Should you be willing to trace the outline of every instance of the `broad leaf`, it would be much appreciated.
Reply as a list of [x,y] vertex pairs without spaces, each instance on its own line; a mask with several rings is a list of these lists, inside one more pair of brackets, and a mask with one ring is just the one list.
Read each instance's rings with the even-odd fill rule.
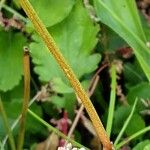
[[[21,81],[20,83],[22,84],[20,84],[14,88],[10,91],[2,93],[1,92],[1,96],[3,103],[8,119],[10,126],[12,125],[16,118],[20,115],[22,103],[23,91],[23,86]],[[0,138],[3,139],[5,135],[6,137],[5,127],[3,126],[3,122],[2,117],[0,112]],[[17,135],[17,128],[16,128],[13,133],[15,134],[13,135]]]
[[75,0],[37,0],[39,1],[35,0],[30,0],[31,3],[33,7],[38,14],[39,16],[47,27],[51,26],[62,21],[65,17],[67,17],[71,10],[75,2]]
[[136,145],[133,149],[134,150],[150,150],[148,149],[146,149],[149,144],[149,148],[150,148],[150,140],[145,140],[141,142]]
[[[1,94],[1,95],[3,102],[4,107],[7,114],[8,120],[10,124],[11,127],[12,125],[16,119],[17,119],[21,112],[22,107],[23,95],[23,82],[20,82],[20,84],[10,91],[2,93]],[[26,129],[32,133],[40,131],[39,132],[44,128],[40,125],[42,124],[35,123],[37,122],[35,120],[33,125],[33,122],[34,118],[30,116],[28,116],[27,119]],[[41,108],[40,106],[35,103],[29,108],[31,109],[35,112],[40,116],[42,115]],[[1,132],[1,131],[5,131],[4,128],[0,126],[0,134],[0,138],[4,136],[4,132]],[[1,113],[0,115],[0,124],[4,124],[3,123],[1,119]],[[14,134],[17,135],[17,132],[19,132],[15,130]],[[40,133],[43,134],[43,133],[44,132]],[[34,125],[36,124],[36,126]],[[6,136],[6,133],[5,134]]]
[[112,131],[116,134],[117,134],[121,131],[120,130],[122,127],[126,119],[129,115],[132,108],[130,107],[132,106],[120,106],[115,110],[114,117],[114,121],[113,126],[114,124],[113,128],[114,130]]
[[23,47],[25,44],[25,38],[20,34],[18,34],[10,32],[1,31],[0,34],[0,90],[5,91],[10,90],[20,82],[21,76],[23,72]]
[[132,118],[127,127],[125,133],[129,136],[130,136],[139,131],[145,128],[145,123],[143,119],[139,114],[135,113],[132,117]]
[[[120,108],[119,106],[115,112],[114,117],[114,129],[113,127],[114,131],[113,132],[117,134],[121,131],[120,130],[122,127],[125,121],[129,115],[132,108],[131,106],[121,106]],[[125,133],[129,136],[136,132],[145,127],[145,123],[143,119],[142,119],[140,115],[135,112],[132,117],[131,120],[128,125],[125,131]],[[137,125],[138,123],[138,127]]]
[[70,117],[73,116],[74,116],[74,107],[76,102],[76,98],[75,98],[74,94],[70,93],[72,94],[65,94],[65,96],[61,97],[57,96],[53,96],[51,99],[51,102],[56,106],[54,107],[61,108],[65,108],[63,109],[67,110],[68,113]]
[[150,148],[150,141],[149,144],[146,145],[143,150],[149,150]]
[[149,42],[150,40],[150,25],[148,20],[144,15],[143,13],[140,13],[140,16],[142,24],[143,29],[146,37]]
[[52,83],[51,81],[52,87],[53,90],[58,92],[59,93],[73,93],[73,89],[65,84],[64,83],[60,78],[55,78],[53,81]]
[[134,0],[123,0],[125,1],[119,0],[116,3],[116,0],[94,0],[95,6],[96,11],[98,16],[102,22],[111,28],[123,38],[134,50],[134,52],[141,66],[149,81],[150,81],[150,50],[147,48],[146,43],[147,42],[144,34],[137,11],[136,7],[135,2]]
[[[88,15],[87,12],[80,1],[78,1],[69,16],[69,17],[59,24],[50,28],[49,27],[50,34],[51,33],[60,49],[64,56],[71,66],[78,78],[80,78],[84,75],[90,73],[96,69],[99,61],[100,61],[100,55],[98,54],[91,54],[93,49],[95,46],[97,42],[97,40],[96,36],[98,32],[98,26],[93,25],[93,24]],[[64,75],[58,66],[56,62],[53,57],[48,50],[45,45],[40,38],[36,35],[34,35],[33,37],[34,43],[33,41],[30,45],[31,54],[33,61],[33,62],[36,66],[35,67],[35,72],[40,75],[39,76],[40,80],[46,82],[54,79],[55,78],[60,78],[61,76],[62,81],[65,81]]]
[[138,111],[143,110],[145,108],[143,103],[142,103],[141,99],[146,100],[150,99],[150,91],[149,93],[150,89],[150,84],[145,82],[146,83],[142,82],[144,83],[141,83],[131,88],[130,89],[127,95],[127,99],[129,103],[129,104],[133,104],[135,99],[138,98],[139,100],[137,106]]
[[104,32],[101,37],[101,47],[100,52],[105,51],[106,51],[106,50],[111,52],[112,51],[114,52],[115,51],[122,47],[126,47],[127,45],[127,43],[115,32],[110,28],[103,24],[102,27],[102,32],[104,29]]
[[137,60],[134,61],[130,63],[125,63],[123,72],[125,81],[126,84],[125,84],[128,89],[132,88],[131,87],[136,85],[142,82],[147,81],[145,74],[144,74],[142,69],[141,68]]

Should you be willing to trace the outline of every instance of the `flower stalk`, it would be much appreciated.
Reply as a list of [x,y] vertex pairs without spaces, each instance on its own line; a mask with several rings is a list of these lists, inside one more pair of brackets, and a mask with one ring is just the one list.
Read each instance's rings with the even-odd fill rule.
[[102,143],[105,150],[110,150],[112,149],[112,145],[107,134],[97,113],[93,105],[90,100],[85,91],[82,87],[79,81],[73,72],[73,71],[64,58],[59,49],[55,43],[52,37],[49,33],[44,25],[33,8],[28,0],[20,0],[21,5],[25,12],[32,22],[36,30],[47,46],[49,50],[53,56],[56,60],[59,65],[70,82],[74,90],[77,95],[81,100],[83,104],[86,109],[91,120],[99,138]]
[[24,96],[22,109],[22,113],[21,113],[22,115],[20,121],[20,129],[18,137],[18,145],[17,150],[22,150],[23,148],[24,139],[25,129],[26,118],[28,107],[28,105],[30,97],[30,67],[29,52],[27,48],[24,48],[23,66],[24,70]]

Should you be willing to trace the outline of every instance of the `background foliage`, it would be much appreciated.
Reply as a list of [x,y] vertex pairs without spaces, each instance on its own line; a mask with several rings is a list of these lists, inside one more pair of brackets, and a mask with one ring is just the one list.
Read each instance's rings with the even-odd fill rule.
[[[81,82],[84,88],[88,91],[91,81],[95,75],[100,77],[91,99],[105,126],[108,124],[107,120],[111,89],[111,77],[110,68],[114,63],[117,73],[116,98],[111,135],[111,140],[114,141],[121,130],[133,107],[136,98],[139,99],[131,119],[121,138],[122,141],[149,125],[150,105],[150,87],[149,83],[150,79],[150,52],[149,47],[150,43],[150,30],[149,26],[150,20],[150,4],[146,1],[136,1],[127,0],[123,1],[103,0],[70,0],[40,1],[30,0],[33,6],[55,40],[65,58],[69,63],[78,78]],[[31,105],[30,109],[42,118],[59,129],[66,135],[71,125],[70,121],[73,121],[76,115],[75,111],[79,109],[80,103],[77,99],[72,88],[59,67],[41,39],[36,32],[30,21],[20,7],[18,0],[8,1],[0,1],[0,92],[2,101],[8,117],[10,127],[19,115],[21,110],[23,97],[23,47],[28,47],[30,53],[31,73],[31,100],[38,92],[42,93],[36,99],[36,101]],[[51,132],[29,115],[27,117],[25,140],[24,143],[24,148],[29,149],[43,149],[39,146],[45,146],[45,141],[49,136],[53,140],[57,141],[55,145],[52,149],[55,149],[61,142],[61,140],[56,140]],[[74,139],[92,149],[100,149],[100,143],[98,142],[86,112],[84,112],[74,132]],[[135,138],[124,146],[125,149],[144,150],[149,149],[150,144],[148,132]],[[1,115],[0,118],[0,143],[3,143],[6,134]],[[19,123],[13,131],[14,137],[17,137]],[[68,129],[66,134],[60,127],[60,124]],[[61,119],[65,119],[66,125],[60,123]],[[9,144],[5,143],[5,149],[10,149]]]

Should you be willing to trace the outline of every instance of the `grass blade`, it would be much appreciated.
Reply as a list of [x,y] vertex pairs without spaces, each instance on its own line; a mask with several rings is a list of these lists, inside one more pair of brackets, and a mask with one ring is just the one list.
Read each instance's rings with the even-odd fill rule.
[[50,130],[52,131],[61,137],[72,143],[73,145],[78,147],[81,148],[83,147],[87,149],[88,150],[89,150],[89,149],[82,145],[73,140],[72,140],[65,135],[57,129],[52,126],[42,119],[37,115],[29,109],[28,108],[28,113],[38,121]]
[[104,1],[100,0],[94,0],[95,6],[96,11],[98,16],[102,22],[108,26],[117,33],[133,48],[135,55],[137,58],[146,76],[150,83],[150,59],[150,53],[149,49],[146,45],[146,41],[147,42],[143,31],[134,1],[129,0],[121,1],[121,0],[116,3],[116,1],[114,0],[108,0]]
[[114,143],[114,146],[117,145],[122,136],[128,125],[132,117],[136,107],[137,101],[138,100],[136,97],[136,99],[133,106],[131,111],[129,115],[122,128]]
[[109,105],[108,116],[106,130],[109,137],[110,137],[112,128],[113,119],[115,107],[116,93],[117,80],[116,69],[114,64],[112,64],[110,72],[112,82],[111,80],[111,88],[110,103]]
[[125,140],[116,145],[115,148],[117,150],[119,149],[124,145],[137,137],[149,131],[150,131],[150,126],[149,126],[147,127],[146,127],[143,129],[137,132],[129,137]]

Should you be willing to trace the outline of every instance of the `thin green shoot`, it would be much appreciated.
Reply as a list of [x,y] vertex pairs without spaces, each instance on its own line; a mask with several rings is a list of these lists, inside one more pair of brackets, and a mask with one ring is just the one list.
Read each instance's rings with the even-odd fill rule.
[[116,95],[117,78],[116,69],[114,64],[113,63],[110,70],[111,80],[112,80],[111,83],[111,88],[110,101],[108,113],[108,116],[106,130],[108,135],[110,138],[111,133],[113,120],[114,112],[115,105]]
[[5,4],[1,4],[0,7],[1,8],[2,8],[13,14],[13,15],[17,17],[26,23],[27,21],[27,19],[15,10],[14,9],[10,7]]
[[79,148],[83,148],[83,146],[86,150],[90,150],[89,149],[75,141],[69,138],[57,129],[49,124],[37,115],[29,109],[28,108],[28,113],[34,118],[46,127],[50,130],[52,131],[61,137],[72,143],[73,145],[79,147]]
[[145,133],[149,131],[150,131],[150,126],[149,126],[147,127],[146,127],[143,129],[135,133],[129,137],[125,140],[116,145],[115,148],[117,150],[121,148],[122,146],[126,144],[132,140]]
[[114,143],[114,146],[116,146],[121,138],[124,132],[129,124],[129,122],[130,122],[135,110],[137,103],[138,98],[136,98],[134,104],[130,113],[123,126],[121,130]]

